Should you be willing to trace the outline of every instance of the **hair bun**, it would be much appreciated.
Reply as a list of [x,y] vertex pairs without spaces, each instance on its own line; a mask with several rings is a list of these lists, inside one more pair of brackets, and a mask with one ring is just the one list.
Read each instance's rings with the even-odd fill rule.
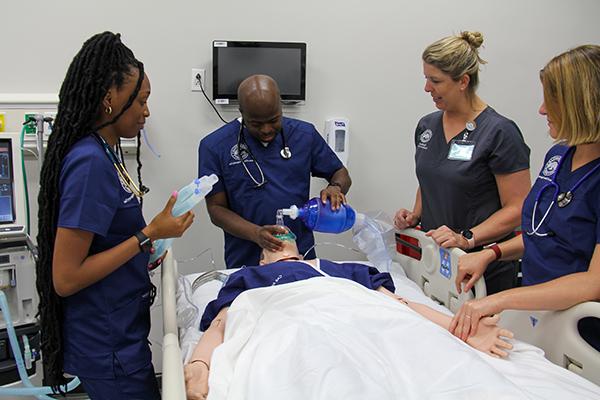
[[478,49],[482,44],[484,40],[483,37],[482,33],[479,32],[463,31],[460,36],[465,41],[470,44],[469,45],[475,49]]

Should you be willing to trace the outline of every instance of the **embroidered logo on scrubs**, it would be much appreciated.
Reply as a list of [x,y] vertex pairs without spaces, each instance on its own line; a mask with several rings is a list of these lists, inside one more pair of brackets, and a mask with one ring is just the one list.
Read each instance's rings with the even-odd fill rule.
[[[231,148],[230,153],[231,157],[236,161],[240,162],[240,154],[238,154],[238,145],[236,144]],[[239,147],[241,151],[241,159],[245,160],[247,159],[249,154],[247,145],[243,142]]]
[[547,177],[552,176],[555,172],[558,166],[560,160],[562,156],[560,155],[556,155],[552,157],[551,157],[546,164],[542,172],[543,175]]
[[420,134],[419,139],[418,147],[422,149],[426,149],[428,148],[427,143],[431,140],[432,136],[432,132],[431,129],[426,130]]
[[281,273],[279,276],[278,274],[278,277],[273,281],[271,286],[273,286],[277,285],[277,284],[282,277]]

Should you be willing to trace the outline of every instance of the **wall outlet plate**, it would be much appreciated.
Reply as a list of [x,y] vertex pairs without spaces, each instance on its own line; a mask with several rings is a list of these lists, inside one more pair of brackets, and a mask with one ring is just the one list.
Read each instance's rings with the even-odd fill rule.
[[192,68],[191,79],[191,91],[202,91],[203,88],[205,92],[207,88],[205,77],[205,71],[204,69]]

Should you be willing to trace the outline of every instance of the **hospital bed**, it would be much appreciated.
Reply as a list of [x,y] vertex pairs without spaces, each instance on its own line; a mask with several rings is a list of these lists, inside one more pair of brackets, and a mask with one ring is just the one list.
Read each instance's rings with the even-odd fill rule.
[[[396,243],[396,250],[393,263],[390,270],[397,287],[404,285],[406,292],[402,295],[411,300],[426,303],[430,301],[429,305],[442,311],[448,313],[447,308],[455,312],[466,299],[473,298],[472,294],[457,294],[454,285],[454,279],[458,257],[463,253],[459,250],[442,251],[427,237],[420,231],[410,229],[400,232],[394,232]],[[510,315],[502,316],[502,325],[514,331],[517,336],[542,348],[551,361],[583,376],[593,382],[600,383],[599,355],[590,347],[586,348],[571,327],[582,316],[600,316],[596,303],[587,303],[563,312],[545,313],[514,313]],[[176,293],[178,274],[176,261],[171,252],[166,258],[162,268],[162,293],[164,326],[162,391],[164,399],[185,399],[185,393],[182,361],[184,356],[181,346],[190,347],[178,334],[177,320]],[[203,311],[204,306],[215,296],[230,271],[212,271],[186,276],[193,290],[194,303]],[[598,397],[592,398],[600,398],[600,388],[594,386],[572,374],[564,372],[560,379],[567,380],[560,384],[567,389],[569,385],[576,387],[589,385],[597,390]],[[530,359],[546,368],[551,364],[544,360],[542,352],[531,346],[524,354]],[[482,297],[486,294],[483,279],[475,285],[475,297]],[[529,328],[531,317],[536,318],[535,330]],[[539,385],[542,374],[532,386]],[[536,334],[544,329],[546,335]],[[560,336],[564,336],[564,340],[556,340]],[[558,368],[554,367],[554,375]]]

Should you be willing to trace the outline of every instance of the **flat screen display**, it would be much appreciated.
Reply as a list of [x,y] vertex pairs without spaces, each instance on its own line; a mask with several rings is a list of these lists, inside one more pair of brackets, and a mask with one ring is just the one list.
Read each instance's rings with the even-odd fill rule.
[[14,184],[12,154],[11,139],[0,139],[0,224],[9,224],[15,222],[14,201],[14,192],[13,188]]
[[236,41],[213,41],[213,100],[222,99],[237,101],[237,88],[242,81],[249,76],[256,74],[263,74],[271,76],[277,83],[280,89],[282,100],[305,101],[306,49],[306,43],[262,42]]

